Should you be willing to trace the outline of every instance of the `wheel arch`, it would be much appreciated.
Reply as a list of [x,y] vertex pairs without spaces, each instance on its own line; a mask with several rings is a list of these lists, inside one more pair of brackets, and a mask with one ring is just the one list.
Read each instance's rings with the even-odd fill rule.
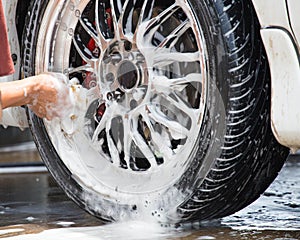
[[274,0],[258,1],[260,0],[252,0],[261,25],[261,34],[266,51],[270,68],[271,76],[272,93],[271,100],[271,122],[273,133],[278,141],[283,145],[286,146],[295,152],[300,148],[300,138],[298,137],[300,133],[299,122],[300,111],[298,105],[300,98],[299,92],[300,84],[300,58],[299,45],[292,28],[292,23],[289,14],[289,8],[288,1],[282,0],[276,0],[276,8],[274,8]]

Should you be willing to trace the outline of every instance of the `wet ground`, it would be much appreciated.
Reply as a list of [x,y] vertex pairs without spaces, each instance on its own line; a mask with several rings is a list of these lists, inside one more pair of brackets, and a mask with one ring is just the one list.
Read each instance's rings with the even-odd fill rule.
[[[67,198],[41,164],[37,163],[33,167],[19,163],[12,165],[2,164],[0,176],[0,238],[14,240],[42,240],[55,239],[76,240],[129,239],[154,239],[190,240],[217,239],[225,240],[234,239],[262,239],[289,240],[300,239],[300,155],[290,158],[278,177],[261,198],[245,209],[231,216],[212,223],[174,228],[167,228],[154,224],[134,221],[121,223],[105,224],[83,211]],[[37,154],[33,151],[25,153],[1,153],[1,159],[8,158],[14,159],[22,157],[27,162],[34,158],[38,158]],[[23,169],[26,173],[19,173]],[[18,173],[13,173],[16,169]]]

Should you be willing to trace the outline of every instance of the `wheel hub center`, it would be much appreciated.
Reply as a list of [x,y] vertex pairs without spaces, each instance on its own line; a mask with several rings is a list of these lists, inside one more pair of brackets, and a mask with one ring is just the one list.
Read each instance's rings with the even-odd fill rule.
[[119,66],[118,65],[117,76],[117,80],[120,86],[120,88],[126,91],[132,89],[138,85],[139,81],[139,71],[137,68],[137,66],[130,61],[128,60],[124,60],[126,61],[121,62]]
[[107,48],[101,63],[99,71],[99,75],[101,76],[101,80],[109,91],[115,91],[119,89],[123,92],[128,94],[141,85],[145,85],[147,83],[146,64],[145,59],[143,55],[137,48],[132,46],[131,42],[125,41],[118,41],[113,43]]

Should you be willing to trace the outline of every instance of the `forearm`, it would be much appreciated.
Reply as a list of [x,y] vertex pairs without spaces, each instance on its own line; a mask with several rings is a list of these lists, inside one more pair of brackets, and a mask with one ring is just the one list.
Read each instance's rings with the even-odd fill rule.
[[[68,108],[72,106],[69,97],[69,88],[67,84],[68,79],[62,74],[56,73],[46,74],[48,73],[38,75],[21,80],[10,82],[0,83],[0,94],[1,92],[0,101],[2,105],[2,109],[9,107],[19,106],[26,105],[38,116],[42,118],[46,118],[49,120],[55,117],[62,116],[63,114],[63,110]],[[1,105],[0,107],[0,119],[1,117]],[[61,104],[60,107],[56,105]]]
[[30,78],[27,78],[29,79],[10,82],[1,83],[0,85],[1,97],[2,108],[4,109],[8,107],[11,107],[25,105],[31,103],[33,94],[36,90],[34,84],[34,79]]

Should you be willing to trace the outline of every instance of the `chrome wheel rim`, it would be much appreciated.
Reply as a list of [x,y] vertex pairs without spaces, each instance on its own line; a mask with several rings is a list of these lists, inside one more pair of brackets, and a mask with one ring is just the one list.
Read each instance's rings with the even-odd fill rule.
[[49,3],[41,25],[36,56],[36,73],[47,71],[63,72],[71,79],[77,78],[79,83],[86,89],[81,106],[69,119],[51,121],[44,121],[47,132],[60,158],[78,181],[94,191],[105,194],[112,190],[109,196],[118,198],[120,194],[141,194],[162,191],[173,185],[184,172],[199,140],[198,136],[201,129],[206,98],[206,78],[205,45],[201,31],[189,3],[184,0],[174,0],[167,4],[158,3],[150,0],[146,1],[131,0],[117,1],[86,1],[59,1],[59,4]]

